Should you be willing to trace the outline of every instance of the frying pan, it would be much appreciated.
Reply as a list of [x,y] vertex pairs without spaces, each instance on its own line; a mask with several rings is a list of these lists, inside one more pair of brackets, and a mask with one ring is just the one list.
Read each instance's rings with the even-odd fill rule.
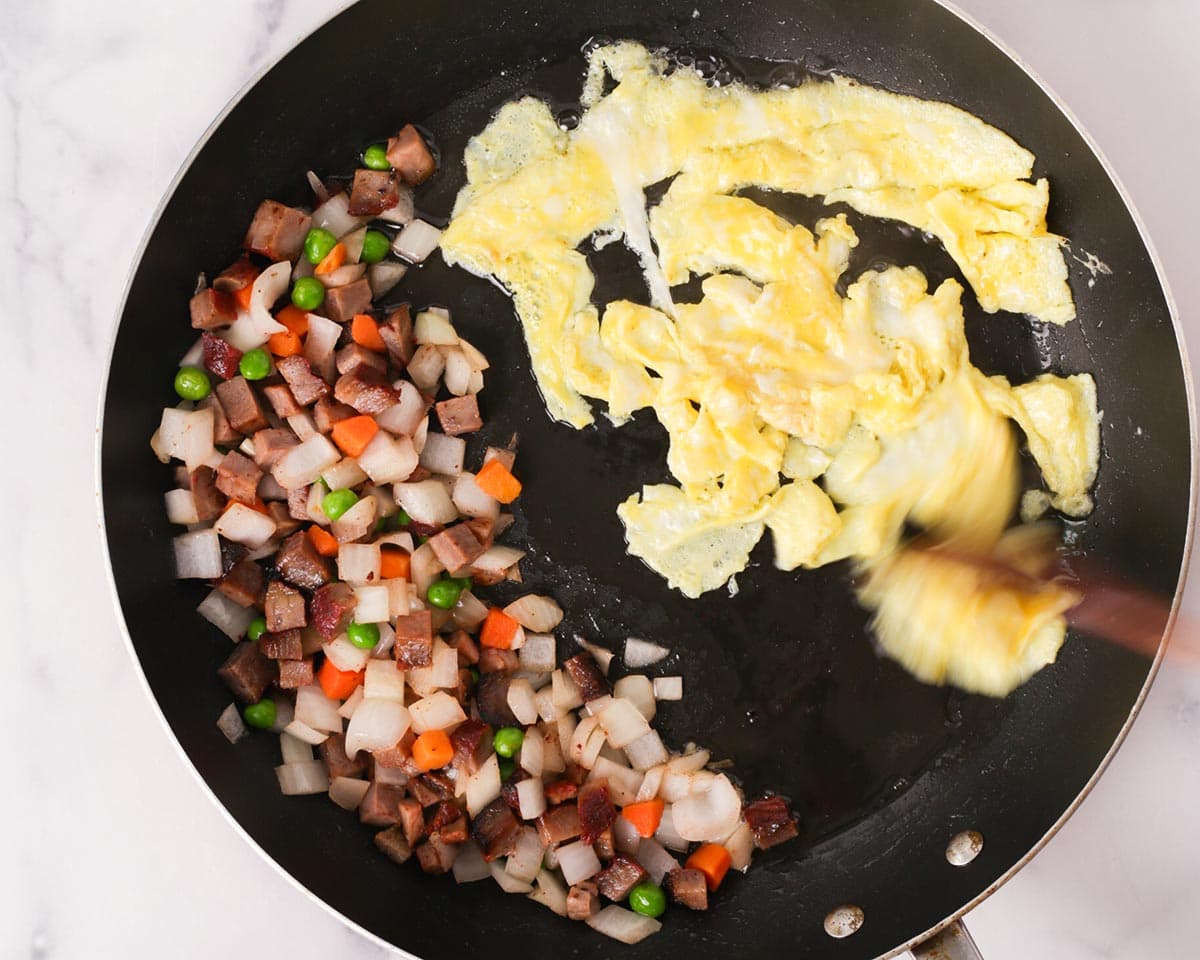
[[[1039,158],[1034,174],[1051,178],[1050,227],[1066,237],[1079,321],[1045,329],[1017,316],[982,314],[969,292],[963,300],[973,361],[985,371],[1024,381],[1044,371],[1094,373],[1103,410],[1103,455],[1092,516],[1064,531],[1073,557],[1164,599],[1152,629],[1165,637],[1190,543],[1193,470],[1188,372],[1167,295],[1132,213],[1090,145],[1034,78],[956,13],[929,0],[572,0],[530,0],[518,6],[467,0],[422,5],[363,0],[312,34],[258,81],[213,128],[165,200],[131,281],[111,356],[100,449],[102,503],[112,575],[134,653],[167,723],[206,785],[255,843],[301,886],[367,933],[431,960],[482,950],[497,958],[560,950],[577,957],[685,955],[691,948],[728,946],[746,957],[862,958],[893,954],[943,928],[1020,868],[1075,807],[1119,745],[1159,663],[1073,631],[1055,663],[1005,700],[991,700],[919,684],[872,651],[864,613],[851,601],[845,567],[784,575],[760,546],[734,597],[721,592],[686,601],[626,554],[614,506],[643,483],[661,480],[665,435],[649,420],[576,432],[548,421],[510,304],[496,288],[433,261],[406,277],[403,299],[448,304],[465,333],[492,358],[482,443],[520,431],[524,491],[512,537],[529,551],[523,589],[556,595],[569,613],[560,633],[616,642],[628,634],[649,636],[674,648],[666,671],[683,673],[686,698],[660,711],[665,736],[677,746],[694,737],[730,759],[748,794],[772,788],[790,797],[802,818],[803,838],[760,855],[749,875],[729,881],[706,914],[674,912],[661,935],[624,949],[525,900],[396,867],[375,852],[368,832],[323,798],[283,798],[275,784],[276,739],[256,736],[232,748],[214,725],[230,697],[213,675],[229,644],[192,612],[205,588],[173,580],[162,496],[170,475],[148,452],[174,362],[192,342],[184,311],[199,269],[212,273],[231,261],[258,200],[306,201],[303,170],[349,171],[360,149],[413,119],[430,132],[441,149],[442,170],[418,198],[431,218],[446,217],[463,178],[460,159],[466,141],[508,97],[534,92],[564,111],[576,108],[584,43],[595,37],[630,38],[691,53],[760,83],[840,73],[897,91],[955,103],[1009,132]],[[936,284],[957,271],[939,245],[850,212],[860,237],[850,274],[884,263],[916,264]],[[597,300],[644,296],[633,261],[612,246],[599,256]],[[822,927],[827,913],[843,903],[860,907],[866,920],[852,937],[834,940]],[[776,211],[808,225],[830,210],[811,198],[765,196]],[[947,862],[947,842],[966,829],[983,835],[982,852],[964,867]],[[1108,276],[1084,268],[1089,242],[1113,252]]]

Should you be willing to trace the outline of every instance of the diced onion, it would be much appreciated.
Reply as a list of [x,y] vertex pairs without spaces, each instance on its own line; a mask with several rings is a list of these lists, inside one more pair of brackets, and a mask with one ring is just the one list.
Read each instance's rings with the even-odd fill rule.
[[311,761],[306,763],[285,764],[275,768],[281,791],[284,795],[306,795],[326,792],[329,786],[329,782],[325,764],[320,761]]
[[386,586],[378,585],[359,585],[354,588],[356,603],[354,614],[355,621],[359,623],[381,623],[389,619],[389,591]]
[[746,822],[742,821],[723,844],[731,857],[731,868],[744,872],[750,865],[754,847],[754,840],[752,831]]
[[272,470],[275,479],[286,491],[306,486],[318,479],[325,470],[331,467],[341,459],[341,455],[337,448],[322,434],[316,434],[289,450],[281,457]]
[[572,886],[599,873],[602,867],[592,845],[581,840],[557,848],[556,852],[560,869],[567,884]]
[[194,497],[190,490],[180,488],[167,491],[164,496],[167,517],[169,522],[182,525],[187,525],[199,522],[199,517]]
[[491,870],[489,865],[484,859],[481,849],[474,840],[470,839],[459,845],[459,851],[452,867],[453,876],[456,882],[460,884],[483,880],[491,875]]
[[693,779],[692,790],[688,795],[673,804],[673,819],[675,828],[684,840],[700,842],[718,842],[729,835],[736,827],[741,814],[742,802],[737,790],[724,774],[706,777],[697,774]]
[[527,894],[532,892],[533,888],[531,884],[513,877],[506,872],[504,862],[500,860],[493,860],[489,866],[490,873],[497,883],[506,893],[515,894]]
[[435,687],[445,689],[452,689],[457,687],[459,678],[458,655],[456,650],[439,638],[435,638],[431,655],[430,682]]
[[[451,613],[452,618],[457,626],[471,632],[486,619],[489,608],[470,591],[463,591]],[[528,637],[526,643],[521,649],[522,654],[528,645]]]
[[338,238],[357,229],[371,218],[351,216],[349,212],[349,194],[344,191],[332,196],[313,211],[312,218],[312,227],[324,227]]
[[274,535],[276,528],[275,521],[269,516],[238,502],[232,502],[216,521],[213,529],[221,536],[228,540],[242,544],[253,549],[263,546]]
[[338,577],[349,584],[376,584],[380,581],[382,557],[379,546],[375,544],[344,543],[340,545],[337,559]]
[[530,899],[547,907],[560,916],[566,916],[567,910],[567,891],[555,874],[546,869],[542,869],[535,879],[535,891],[528,895]]
[[710,758],[710,751],[703,749],[693,749],[687,753],[671,758],[668,764],[668,773],[691,773],[701,770],[708,765]]
[[212,409],[207,407],[195,410],[175,408],[164,408],[158,429],[151,443],[161,461],[166,462],[173,457],[184,462],[189,472],[206,463],[215,452],[213,444],[214,432],[214,421]]
[[[181,358],[178,363],[179,367],[188,366],[198,366],[202,364],[203,360],[203,337],[198,337]],[[196,290],[197,293],[202,291]]]
[[464,355],[472,371],[482,371],[488,369],[490,365],[485,355],[469,342],[460,337],[458,341],[458,346]]
[[[395,634],[389,622],[385,621],[377,623],[380,638],[376,645],[370,652],[371,658],[378,658],[385,657],[390,660],[389,655],[394,646],[395,640]],[[391,616],[392,592],[390,586],[385,586],[389,596],[389,617]],[[406,581],[399,581],[406,587]],[[390,581],[385,581],[386,585]]]
[[572,710],[580,707],[583,703],[582,695],[569,673],[561,669],[553,671],[551,683],[554,705],[561,710]]
[[670,652],[668,648],[640,639],[629,637],[626,641],[623,658],[627,668],[636,669],[655,664],[667,657]]
[[299,687],[296,693],[295,718],[319,731],[334,732],[342,732],[342,719],[338,712],[339,702],[326,697],[320,686],[311,684]]
[[440,481],[431,479],[413,483],[397,483],[394,492],[397,501],[413,519],[425,524],[445,524],[453,522],[458,517],[458,513],[445,487]]
[[[665,771],[665,763],[650,768],[645,771],[643,780],[634,802],[639,802],[656,798],[662,784]],[[629,748],[626,751],[628,755]]]
[[636,859],[639,846],[642,838],[634,824],[623,816],[618,816],[613,824],[613,833],[614,847],[617,853]]
[[403,228],[392,243],[392,250],[396,255],[412,263],[421,263],[438,247],[441,237],[441,231],[421,219],[414,219]]
[[629,760],[634,769],[645,771],[666,763],[670,757],[657,731],[652,729],[650,731],[627,745],[624,749]]
[[304,356],[318,375],[331,382],[336,379],[335,349],[343,330],[342,325],[316,314],[308,313],[308,329],[304,343]]
[[535,727],[526,731],[518,757],[519,766],[534,778],[541,778],[544,769],[545,740],[541,731]]
[[415,384],[405,379],[399,379],[393,384],[393,388],[399,393],[398,402],[376,416],[376,420],[379,426],[393,434],[411,437],[425,416],[428,406],[420,391]]
[[280,735],[280,747],[282,764],[308,763],[314,760],[313,745],[309,742],[299,738],[284,730]]
[[205,529],[182,534],[173,538],[173,545],[176,575],[180,579],[214,579],[223,576],[223,567],[220,543],[217,533],[211,529]]
[[355,458],[347,457],[323,471],[322,480],[330,490],[358,487],[368,476]]
[[362,263],[345,263],[340,267],[319,277],[320,281],[329,289],[347,285],[361,279],[366,273],[367,265]]
[[409,711],[401,704],[394,701],[369,698],[364,697],[351,719],[347,729],[345,747],[347,755],[352,758],[362,749],[370,751],[390,749],[404,736],[410,725]]
[[464,721],[466,717],[461,705],[455,698],[443,691],[438,691],[411,704],[410,710],[413,728],[418,735],[432,729],[448,729]]
[[653,690],[653,685],[648,677],[638,674],[632,674],[618,680],[614,685],[614,696],[627,699],[634,705],[648,722],[653,721],[656,713],[657,706]]
[[543,774],[556,773],[563,773],[566,769],[566,762],[558,738],[551,733],[545,733],[544,738],[543,769]]
[[[530,826],[520,828],[513,851],[509,855],[505,864],[505,873],[514,879],[527,884],[532,882],[541,868],[545,846],[542,842],[537,831]],[[541,786],[540,781],[527,780],[518,785],[518,795],[521,796],[521,787],[527,784]],[[522,807],[521,817],[528,819],[541,814],[526,815]],[[541,802],[541,809],[545,810],[544,796]]]
[[670,872],[680,867],[678,862],[655,838],[644,838],[639,844],[637,856],[637,862],[645,869],[652,880],[656,883],[661,884],[663,877]]
[[231,744],[236,744],[248,734],[248,730],[242,718],[240,711],[235,703],[230,703],[220,715],[216,725],[221,731]]
[[324,644],[321,648],[329,661],[340,671],[357,672],[364,669],[370,656],[370,651],[360,649],[352,644],[348,639],[345,634],[341,634],[332,641]]
[[226,334],[232,346],[243,352],[262,346],[273,334],[285,332],[286,328],[273,317],[271,309],[287,290],[291,280],[292,264],[288,261],[278,261],[265,269],[252,281],[248,310],[244,313],[240,312]]
[[427,542],[411,553],[410,568],[411,581],[418,597],[424,597],[429,587],[436,578],[445,568]]
[[243,637],[251,621],[256,617],[257,613],[253,607],[244,608],[224,595],[220,591],[213,589],[197,607],[197,612],[235,642]]
[[406,372],[416,386],[428,393],[436,392],[437,384],[443,373],[445,365],[444,355],[434,346],[426,344],[418,347],[406,368]]
[[525,556],[525,552],[511,547],[500,545],[494,545],[477,558],[471,566],[478,571],[494,575],[501,575]]
[[418,456],[410,438],[406,436],[395,437],[384,430],[379,430],[358,457],[358,464],[375,483],[393,483],[405,480],[410,476],[418,463]]
[[469,517],[479,517],[494,520],[499,516],[499,502],[479,488],[475,480],[475,475],[469,472],[463,472],[457,476],[451,493],[452,501],[460,513]]
[[360,685],[354,691],[345,701],[338,710],[339,715],[346,719],[350,719],[365,696],[364,688]]
[[631,701],[614,697],[613,701],[598,714],[598,719],[605,731],[609,743],[618,748],[624,747],[650,732],[650,727],[645,718]]
[[463,396],[468,393],[470,386],[470,379],[473,372],[468,361],[462,351],[456,348],[445,349],[445,365],[443,378],[447,390],[454,396]]
[[[535,695],[535,703],[537,707],[539,716],[543,721],[555,722],[567,711],[560,708],[555,704],[552,693],[552,687],[548,685],[538,690]],[[528,639],[526,644],[522,651],[529,646]]]
[[678,701],[683,699],[683,676],[656,677],[653,681],[653,694],[656,699],[662,701]]
[[291,736],[312,745],[317,745],[328,739],[329,734],[323,731],[319,731],[298,720],[293,719],[285,728],[285,732]]
[[318,433],[312,416],[305,411],[287,418],[286,421],[288,425],[301,441],[307,440]]
[[393,701],[397,703],[404,703],[404,674],[392,660],[371,659],[367,662],[365,670],[364,687],[364,696],[373,699]]
[[534,691],[528,680],[522,679],[514,679],[509,684],[507,696],[507,703],[517,721],[523,726],[536,723],[538,716]]
[[378,215],[378,219],[394,224],[403,226],[412,220],[414,215],[414,193],[411,187],[401,186],[398,190],[398,201],[395,206],[383,211]]
[[595,761],[588,779],[606,779],[614,802],[621,806],[634,802],[643,779],[643,773],[613,761],[603,756],[598,756]]
[[673,804],[667,803],[664,808],[663,813],[655,833],[655,839],[667,849],[678,852],[686,852],[689,846],[689,842],[679,834],[673,820]]
[[329,796],[334,803],[346,810],[356,810],[371,785],[368,781],[346,777],[337,777],[330,783]]
[[529,594],[514,601],[504,608],[504,612],[518,621],[525,629],[541,634],[548,633],[558,626],[563,617],[563,610],[552,598],[536,594]]
[[635,944],[662,929],[662,924],[655,919],[638,914],[614,904],[610,904],[585,921],[592,929],[625,944]]
[[292,703],[288,700],[280,698],[273,700],[276,707],[276,716],[275,721],[269,729],[275,733],[282,733],[290,724],[294,717],[294,709]]
[[[531,672],[542,673],[553,671],[556,660],[556,642],[553,635],[536,633],[526,633],[524,643],[519,650],[520,669]],[[572,709],[570,706],[562,709]],[[552,718],[542,717],[547,720]]]
[[457,476],[462,472],[466,449],[466,443],[462,438],[449,436],[441,433],[429,433],[424,447],[419,456],[419,464],[431,472],[448,476]]
[[373,299],[378,299],[392,290],[403,278],[409,269],[407,264],[392,260],[386,260],[368,266],[367,276]]
[[430,344],[451,347],[458,345],[458,336],[451,322],[449,311],[443,308],[432,307],[417,314],[414,321],[414,339],[419,344]]
[[577,634],[574,639],[578,645],[590,653],[604,675],[608,675],[612,661],[615,655],[613,651],[587,641],[581,636]]
[[465,796],[468,813],[471,817],[475,817],[489,803],[501,794],[501,781],[497,756],[492,753],[466,783]]

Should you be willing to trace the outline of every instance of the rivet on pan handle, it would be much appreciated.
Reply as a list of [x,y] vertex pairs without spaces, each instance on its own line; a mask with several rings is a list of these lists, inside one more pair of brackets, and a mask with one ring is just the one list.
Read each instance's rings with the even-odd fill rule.
[[912,948],[913,960],[983,960],[982,955],[965,926],[959,919],[948,926],[925,942]]

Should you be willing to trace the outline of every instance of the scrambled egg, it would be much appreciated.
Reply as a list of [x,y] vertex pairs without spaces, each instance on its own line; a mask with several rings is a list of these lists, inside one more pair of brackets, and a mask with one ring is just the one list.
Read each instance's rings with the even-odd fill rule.
[[[1013,607],[1011,583],[971,609],[989,623],[966,655],[988,679],[959,666],[949,619],[932,602],[909,610],[939,579],[925,558],[907,558],[901,539],[906,522],[917,524],[936,538],[982,554],[1001,549],[1019,495],[1015,422],[1024,433],[1048,489],[1028,492],[1022,506],[1029,517],[1052,507],[1075,517],[1088,513],[1099,449],[1095,386],[1089,375],[1043,377],[1017,387],[972,367],[963,330],[961,286],[952,279],[929,291],[925,277],[913,267],[867,272],[837,292],[857,238],[843,215],[821,219],[810,232],[736,193],[750,185],[843,201],[862,213],[904,221],[939,237],[986,311],[1021,311],[1040,321],[1066,323],[1075,315],[1059,238],[1046,231],[1047,182],[1029,182],[1034,157],[1002,132],[961,110],[835,79],[789,89],[713,88],[692,71],[674,70],[638,44],[622,43],[592,51],[581,123],[570,133],[558,129],[547,105],[531,97],[506,105],[466,149],[467,180],[441,244],[446,261],[496,279],[511,292],[550,415],[580,429],[594,420],[588,397],[604,401],[615,423],[650,407],[670,435],[668,466],[678,485],[648,485],[618,507],[630,550],[690,598],[719,587],[744,567],[755,544],[770,529],[778,568],[788,570],[852,558],[868,576],[859,597],[876,612],[886,648],[925,680],[958,682],[989,693],[1010,689],[1055,654],[1066,632],[1060,602],[1037,595]],[[621,238],[642,262],[650,303],[592,304],[594,280],[580,246],[590,238],[597,245]],[[671,287],[704,276],[699,303],[675,303]],[[988,585],[954,574],[940,605]],[[663,200],[647,213],[644,189],[670,178]],[[988,631],[1020,638],[1011,648],[991,642]]]

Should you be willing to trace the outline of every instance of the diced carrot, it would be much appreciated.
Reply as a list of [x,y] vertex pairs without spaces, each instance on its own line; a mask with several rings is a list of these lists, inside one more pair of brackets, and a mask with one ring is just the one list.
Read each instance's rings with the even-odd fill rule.
[[318,680],[323,691],[328,698],[342,700],[347,699],[364,680],[365,671],[343,671],[336,668],[327,658],[318,672]]
[[302,351],[302,344],[300,336],[289,330],[271,335],[268,339],[267,346],[273,355],[280,358],[299,355]]
[[346,262],[347,250],[344,243],[338,242],[314,269],[314,275],[321,276],[330,274],[342,266]]
[[507,504],[515,500],[520,493],[522,488],[521,484],[501,461],[497,459],[493,459],[484,465],[476,475],[475,482],[478,487],[490,496],[502,503]]
[[653,799],[629,804],[622,808],[621,815],[633,825],[641,837],[648,838],[653,836],[659,827],[663,815],[665,804],[662,798]]
[[250,299],[253,288],[253,280],[231,294],[240,308],[245,311],[248,311],[250,307]]
[[454,758],[454,748],[449,737],[443,730],[433,729],[425,732],[416,738],[412,747],[412,759],[419,769],[426,772],[445,766]]
[[687,869],[698,869],[705,875],[708,891],[714,891],[719,887],[731,864],[731,856],[728,850],[722,845],[713,843],[705,843],[696,850],[687,858],[686,865]]
[[309,539],[317,553],[326,557],[332,557],[337,556],[339,549],[339,543],[329,532],[314,524],[308,528],[307,533]]
[[352,320],[351,327],[351,336],[354,342],[367,349],[378,352],[386,352],[386,346],[378,331],[378,325],[373,318],[365,314],[355,314]]
[[397,546],[384,544],[381,548],[381,579],[411,579],[411,558],[409,553]]
[[289,304],[278,312],[275,316],[276,321],[298,336],[304,336],[308,331],[309,322],[307,312],[297,307],[293,304]]
[[261,498],[255,497],[254,501],[243,501],[231,498],[225,506],[222,512],[227,512],[234,504],[240,504],[265,515],[269,515],[269,511],[266,505]]
[[378,423],[369,415],[359,415],[342,420],[334,424],[331,435],[334,442],[347,456],[356,457],[361,454],[379,430]]
[[520,627],[519,622],[498,608],[492,607],[489,611],[483,623],[479,637],[481,645],[498,649],[510,649]]

